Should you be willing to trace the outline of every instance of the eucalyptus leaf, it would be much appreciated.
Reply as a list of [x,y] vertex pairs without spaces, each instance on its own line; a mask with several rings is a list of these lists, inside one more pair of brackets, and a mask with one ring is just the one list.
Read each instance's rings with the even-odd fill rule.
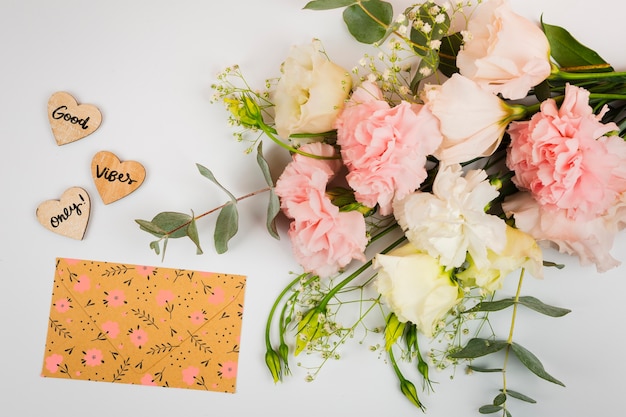
[[156,255],[159,255],[160,253],[160,247],[159,242],[161,241],[152,241],[149,246],[151,249],[155,251]]
[[416,94],[419,89],[419,84],[423,78],[427,77],[435,73],[439,65],[439,56],[437,52],[433,50],[429,50],[426,55],[424,55],[420,62],[413,78],[410,85],[410,89]]
[[495,413],[500,411],[504,408],[503,407],[494,405],[493,404],[489,404],[487,405],[481,406],[478,411],[482,414],[490,414]]
[[[417,54],[423,57],[429,55],[432,51],[431,40],[440,40],[446,36],[450,27],[450,19],[447,13],[438,8],[439,12],[436,16],[431,14],[432,7],[432,3],[424,3],[417,9],[414,21],[421,22],[420,25],[411,25],[410,38],[415,45],[414,49]],[[441,15],[444,16],[443,21],[437,17]],[[426,32],[424,28],[430,29]]]
[[193,241],[197,248],[196,253],[197,254],[199,255],[203,253],[203,252],[200,245],[199,238],[196,221],[192,211],[192,220],[188,227],[187,228],[187,234],[192,241]]
[[539,377],[553,383],[563,386],[565,386],[562,382],[553,377],[546,372],[542,364],[536,356],[532,353],[517,343],[513,342],[511,346],[513,351],[520,361],[532,372]]
[[214,234],[214,239],[216,251],[220,254],[225,253],[228,249],[228,243],[233,236],[235,236],[238,230],[238,213],[236,203],[231,201],[225,204],[223,208],[221,209],[216,222]]
[[525,395],[513,390],[507,389],[506,391],[507,395],[516,399],[533,404],[537,401]]
[[508,299],[503,299],[495,301],[487,301],[478,303],[477,305],[466,311],[463,313],[478,312],[490,312],[502,310],[511,306],[516,303],[513,298],[506,298]]
[[472,365],[469,365],[468,368],[475,372],[486,373],[503,372],[503,369],[501,368],[485,368]]
[[483,356],[500,351],[508,345],[506,341],[482,339],[483,338],[471,338],[468,342],[461,350],[450,355],[451,358],[466,359],[471,359]]
[[394,343],[398,340],[403,333],[405,328],[406,323],[400,322],[395,314],[389,314],[385,328],[385,350],[389,351],[392,347]]
[[146,220],[136,219],[135,222],[139,224],[141,230],[148,232],[158,237],[163,237],[167,232],[151,222]]
[[231,193],[224,187],[219,183],[211,171],[207,168],[199,164],[196,164],[197,167],[201,175],[202,175],[211,181],[215,184],[220,188],[230,197],[231,201],[235,202],[237,200],[236,199],[232,193]]
[[559,26],[546,24],[542,19],[541,24],[550,45],[551,55],[556,62],[562,67],[571,67],[594,66],[593,72],[613,71],[613,68],[597,53],[593,50],[582,44],[577,40],[565,29]]
[[187,236],[187,228],[193,218],[187,214],[176,212],[161,212],[154,217],[151,222],[152,225],[166,232],[163,234],[171,238],[179,238]]
[[563,308],[551,306],[546,304],[542,302],[536,298],[531,296],[523,296],[519,298],[519,303],[529,308],[542,314],[547,315],[551,317],[561,317],[571,312],[571,310]]
[[313,0],[305,5],[304,9],[315,10],[326,10],[344,7],[354,4],[357,0]]
[[393,19],[393,8],[390,3],[379,0],[368,0],[366,1],[360,1],[347,7],[343,13],[343,18],[352,36],[359,42],[367,44],[372,44],[379,41],[384,38]]
[[270,235],[276,239],[280,239],[277,229],[276,222],[276,218],[280,211],[280,203],[279,199],[274,190],[275,189],[270,189],[269,196],[269,200],[267,210],[267,215],[266,226],[268,231]]
[[500,393],[495,397],[493,401],[493,405],[497,406],[501,406],[506,402],[507,398],[506,394],[502,393]]
[[257,150],[257,162],[262,172],[267,185],[274,188],[274,183],[271,174],[269,165],[264,157],[262,149],[262,141],[260,141]]

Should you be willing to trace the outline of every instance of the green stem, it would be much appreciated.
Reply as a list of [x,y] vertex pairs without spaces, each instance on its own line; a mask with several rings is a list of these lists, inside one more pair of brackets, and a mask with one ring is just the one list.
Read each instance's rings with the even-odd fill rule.
[[[351,282],[370,267],[371,267],[373,261],[371,259],[368,261],[355,271],[330,290],[321,301],[317,307],[317,310],[321,312],[325,311],[327,305],[330,301],[340,290]],[[406,236],[403,236],[383,250],[379,253],[385,254],[406,240]],[[378,237],[380,237],[386,233],[393,229],[390,227],[380,234]]]
[[279,294],[271,308],[270,312],[267,319],[265,331],[265,339],[267,350],[272,349],[270,334],[271,326],[275,312],[283,298],[304,276],[309,274],[302,274],[297,277],[286,286],[280,294]]
[[507,339],[507,346],[505,351],[505,355],[504,362],[502,370],[503,380],[503,393],[506,394],[507,390],[506,371],[511,348],[516,320],[516,316],[524,275],[525,269],[521,268],[520,276],[514,300],[512,316],[510,329],[508,338]]
[[568,81],[591,80],[626,80],[626,72],[618,72],[614,71],[606,72],[571,72],[559,70],[558,69],[549,76],[548,80],[558,81]]
[[291,153],[296,153],[304,156],[309,157],[316,159],[340,159],[340,155],[336,155],[331,157],[327,157],[313,154],[302,151],[290,145],[279,139],[276,135],[276,131],[272,128],[267,125],[262,121],[258,119],[258,125],[268,137],[278,145],[283,148],[287,150]]

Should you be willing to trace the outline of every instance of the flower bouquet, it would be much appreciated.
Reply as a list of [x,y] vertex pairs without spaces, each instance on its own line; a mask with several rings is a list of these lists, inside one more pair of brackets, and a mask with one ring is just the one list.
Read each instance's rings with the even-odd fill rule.
[[[311,0],[304,8],[313,10],[343,9],[343,20],[355,41],[373,48],[349,71],[329,59],[320,40],[294,47],[277,72],[261,89],[250,87],[238,65],[226,69],[216,77],[214,101],[225,104],[238,141],[250,142],[245,151],[253,153],[268,187],[238,198],[223,187],[208,168],[198,164],[199,172],[227,194],[227,203],[199,215],[171,212],[158,213],[152,220],[136,220],[141,229],[157,237],[149,245],[158,254],[164,253],[170,238],[189,237],[202,254],[196,220],[216,212],[214,239],[216,251],[223,254],[238,230],[238,201],[261,194],[269,195],[266,226],[270,235],[278,239],[277,216],[287,217],[294,259],[302,266],[271,306],[265,332],[267,368],[276,383],[289,374],[294,355],[307,354],[320,358],[318,366],[309,369],[307,379],[314,379],[326,361],[336,358],[347,341],[378,338],[371,348],[384,354],[406,399],[425,411],[424,393],[432,389],[432,371],[463,365],[467,371],[501,373],[502,387],[480,406],[479,412],[511,416],[515,401],[534,402],[531,393],[511,388],[508,366],[514,359],[542,380],[564,385],[545,369],[539,358],[516,340],[514,330],[519,308],[550,317],[562,317],[570,311],[522,293],[526,273],[542,279],[544,268],[564,267],[543,258],[542,246],[550,246],[604,272],[620,263],[609,254],[615,237],[626,221],[626,73],[620,72],[561,27],[543,22],[538,25],[516,14],[505,0],[440,2],[423,1],[396,13],[390,3],[380,0]],[[265,142],[284,149],[292,158],[275,180],[262,150]],[[503,337],[490,323],[493,314],[506,315],[510,325]],[[514,296],[499,295],[505,280],[518,280]],[[482,365],[486,356],[500,360],[498,367]]]

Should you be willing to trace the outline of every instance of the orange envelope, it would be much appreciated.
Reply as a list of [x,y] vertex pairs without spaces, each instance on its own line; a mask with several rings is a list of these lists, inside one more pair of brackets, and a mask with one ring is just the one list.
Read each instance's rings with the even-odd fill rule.
[[93,261],[57,258],[42,376],[47,377],[148,385],[217,391],[235,393],[246,276]]

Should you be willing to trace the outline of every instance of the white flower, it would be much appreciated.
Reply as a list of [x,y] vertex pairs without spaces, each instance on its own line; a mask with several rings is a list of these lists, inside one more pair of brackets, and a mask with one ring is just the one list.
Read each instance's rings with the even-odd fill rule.
[[506,226],[506,245],[501,252],[495,252],[489,249],[487,257],[490,263],[486,268],[478,268],[470,257],[468,268],[456,275],[463,286],[476,286],[482,289],[487,293],[491,293],[501,288],[504,278],[512,272],[521,268],[527,269],[531,274],[537,278],[543,278],[543,258],[541,249],[534,238],[520,230],[509,226]]
[[461,168],[459,164],[441,168],[434,181],[432,193],[416,192],[401,200],[395,201],[393,205],[394,215],[408,238],[416,247],[424,250],[433,257],[437,258],[448,268],[460,267],[465,261],[468,253],[479,268],[484,268],[489,265],[488,250],[499,252],[503,250],[506,244],[506,224],[501,218],[485,213],[485,207],[499,194],[487,179],[487,174],[482,170],[471,170],[463,177]]
[[517,99],[525,97],[530,89],[545,80],[551,73],[549,41],[539,27],[523,17],[515,14],[505,0],[491,0],[480,5],[468,23],[468,30],[472,35],[471,39],[467,39],[457,57],[457,64],[461,74],[475,81],[492,93],[500,93],[504,98]]
[[348,71],[330,61],[321,51],[321,43],[315,39],[311,44],[293,47],[290,54],[282,65],[282,75],[273,94],[273,101],[275,105],[275,126],[278,134],[285,138],[295,133],[321,133],[331,130],[335,120],[351,90],[352,81]]
[[462,293],[457,284],[450,279],[450,273],[446,272],[436,259],[418,250],[412,244],[408,243],[386,254],[378,254],[374,259],[374,266],[378,271],[377,279],[375,285],[383,300],[396,315],[399,321],[404,322],[410,321],[416,325],[417,329],[427,336],[432,337],[437,325],[462,298]]

